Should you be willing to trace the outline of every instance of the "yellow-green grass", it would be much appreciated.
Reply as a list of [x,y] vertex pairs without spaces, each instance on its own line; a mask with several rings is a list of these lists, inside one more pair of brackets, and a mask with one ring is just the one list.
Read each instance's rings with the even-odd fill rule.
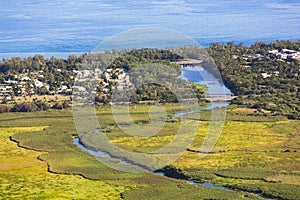
[[70,96],[62,95],[32,95],[34,96],[30,96],[22,97],[24,96],[15,97],[15,101],[19,103],[22,102],[29,102],[34,100],[35,99],[39,100],[54,101],[66,101],[70,100]]
[[[224,127],[223,131],[215,147],[217,149],[227,150],[226,151],[207,155],[203,158],[200,158],[198,153],[187,151],[175,162],[171,166],[184,171],[181,172],[195,180],[212,182],[218,185],[223,185],[264,194],[269,196],[293,199],[293,196],[298,194],[300,174],[300,159],[299,155],[300,145],[300,123],[296,121],[262,122],[248,122],[226,121]],[[165,134],[146,139],[140,138],[120,137],[111,141],[125,149],[134,151],[139,148],[150,149],[155,147],[159,148],[172,139],[172,136]],[[200,148],[205,137],[210,123],[202,121],[196,135],[195,139],[190,148],[195,149]],[[224,169],[226,173],[218,173],[219,169]],[[189,169],[194,170],[195,173],[186,173]]]
[[[295,131],[291,138],[291,131],[287,132],[282,131],[283,128],[294,126],[300,127],[299,122],[288,121],[284,122],[266,122],[262,123],[252,122],[239,122],[227,121],[221,135],[216,145],[216,148],[225,149],[226,152],[211,154],[205,156],[204,158],[200,159],[198,153],[187,152],[173,165],[180,167],[190,167],[223,168],[247,166],[266,167],[272,169],[276,168],[278,170],[295,170],[300,168],[300,165],[294,160],[299,161],[299,137],[300,133]],[[200,148],[204,138],[207,132],[208,124],[207,122],[203,122],[197,133],[196,138],[191,147],[194,148]],[[289,152],[285,152],[289,143],[292,143],[293,145]],[[286,165],[280,164],[286,161]]]
[[272,112],[264,109],[262,109],[258,111],[257,109],[252,108],[240,107],[236,107],[238,108],[233,108],[229,110],[234,113],[249,114],[254,114],[259,112],[264,113],[270,113]]
[[45,126],[41,126],[37,127],[27,127],[5,128],[0,129],[0,179],[0,199],[120,199],[120,194],[126,190],[124,186],[115,185],[101,181],[94,181],[86,179],[80,176],[53,174],[47,171],[48,167],[46,163],[37,159],[37,157],[44,153],[21,148],[18,147],[16,143],[9,140],[9,136],[19,133],[39,131],[44,130]]
[[144,138],[130,137],[123,137],[110,141],[113,143],[117,145],[121,148],[125,149],[126,151],[137,152],[148,152],[156,150],[160,147],[162,147],[168,144],[174,137],[175,136],[158,136],[156,137]]
[[[48,128],[43,126],[27,128],[25,127],[19,128],[5,128],[1,129],[1,141],[6,144],[2,150],[6,153],[0,156],[7,158],[5,163],[14,163],[0,171],[1,175],[0,181],[1,185],[0,192],[0,198],[9,199],[118,199],[122,196],[127,199],[149,199],[153,196],[154,199],[171,199],[169,198],[180,199],[182,194],[188,195],[192,199],[200,199],[207,198],[222,199],[223,196],[229,199],[239,199],[243,196],[243,192],[227,191],[223,192],[215,189],[201,187],[191,186],[183,181],[178,181],[151,174],[133,175],[128,174],[128,179],[124,179],[124,173],[121,181],[112,177],[99,176],[95,173],[111,173],[111,170],[101,167],[100,163],[97,164],[93,162],[88,154],[78,152],[75,154],[68,147],[62,151],[46,153],[44,152],[37,152],[20,148],[13,142],[9,141],[9,136],[17,133],[19,139],[23,139],[26,137],[36,138],[38,134],[42,135],[53,128],[52,126]],[[56,172],[55,174],[47,173],[47,166],[42,162],[37,160],[37,157],[47,160],[50,170]],[[73,174],[83,173],[85,177],[87,176],[93,178],[94,180],[83,179],[85,178]],[[121,173],[115,172],[115,176],[121,176]],[[99,167],[100,171],[93,171]],[[62,146],[57,146],[58,150]],[[20,163],[26,161],[26,164]],[[9,160],[13,157],[13,161]],[[152,191],[156,191],[155,195]],[[135,190],[130,192],[133,188]]]
[[[191,167],[222,168],[248,166],[263,167],[268,167],[273,169],[275,163],[279,164],[276,169],[284,170],[297,169],[300,165],[293,161],[299,160],[298,152],[300,147],[299,143],[300,139],[297,127],[300,127],[299,122],[288,121],[276,122],[241,122],[227,121],[215,147],[216,148],[226,150],[226,152],[224,152],[206,155],[204,158],[200,159],[198,153],[186,151],[184,154],[174,165],[178,167]],[[116,138],[110,141],[127,150],[136,151],[139,149],[143,149],[144,151],[153,149],[154,147],[159,148],[165,145],[173,139],[173,135],[171,135],[171,131],[169,131],[169,135],[160,135],[148,138],[141,138],[125,136]],[[201,122],[194,141],[190,147],[196,149],[201,147],[203,140],[207,133],[210,122]],[[288,166],[281,165],[280,162],[289,162]],[[289,152],[284,152],[289,148]]]
[[300,186],[300,176],[294,175],[278,174],[279,175],[271,176],[266,178],[267,181],[276,182],[284,183],[287,184],[291,184]]
[[[185,170],[192,169],[198,174],[200,170],[210,169],[211,171],[206,175],[213,182],[226,185],[226,180],[233,179],[228,182],[228,187],[238,183],[241,188],[252,190],[256,182],[260,186],[264,186],[262,179],[269,180],[268,178],[273,177],[279,185],[273,185],[281,188],[281,192],[285,189],[289,189],[289,185],[283,184],[282,177],[276,177],[277,173],[271,174],[267,173],[268,177],[265,176],[264,170],[270,170],[276,172],[287,172],[279,174],[299,176],[299,131],[300,123],[296,121],[268,122],[247,122],[227,121],[217,144],[215,148],[225,149],[226,152],[207,155],[204,159],[199,159],[199,154],[187,151],[172,165]],[[39,158],[48,162],[50,171],[65,174],[81,174],[89,178],[104,181],[114,188],[120,187],[127,191],[131,188],[139,188],[138,190],[134,190],[124,193],[129,199],[138,194],[137,200],[147,190],[149,195],[152,191],[159,190],[160,193],[166,185],[170,185],[175,182],[158,177],[139,175],[126,174],[114,171],[102,165],[92,156],[82,151],[72,144],[72,137],[76,134],[71,113],[68,109],[63,111],[46,111],[34,113],[7,113],[1,116],[0,122],[1,126],[48,126],[49,128],[42,127],[38,132],[32,132],[33,130],[19,134],[14,135],[13,139],[19,141],[22,146],[32,149],[50,152],[45,154],[41,152],[33,158],[39,157]],[[150,138],[132,138],[121,132],[118,127],[114,122],[109,107],[103,107],[98,109],[97,114],[99,121],[109,130],[105,133],[111,141],[127,150],[138,151],[149,151],[159,148],[164,145],[173,138],[174,132],[174,128],[178,127],[180,121],[170,122],[166,122],[166,128],[155,136]],[[232,181],[241,178],[232,178],[237,174],[229,173],[228,177],[221,179],[215,173],[220,169],[238,169],[236,167],[246,169],[263,169],[261,178],[257,179],[257,175],[254,176],[255,171],[245,174],[243,171],[241,179],[247,175],[250,179],[241,183]],[[149,118],[147,112],[150,108],[146,106],[137,106],[130,109],[133,111],[132,118],[138,122],[146,123]],[[199,148],[203,142],[209,123],[201,121],[194,141],[190,148]],[[164,197],[171,197],[175,191],[176,195],[181,191],[177,189]],[[156,186],[163,181],[167,181],[159,187],[155,187],[155,190],[149,188]],[[204,192],[213,198],[213,191]],[[174,107],[169,107],[171,113],[178,108]],[[268,181],[266,188],[273,187]],[[256,179],[252,181],[252,174]],[[197,121],[190,120],[192,124]],[[186,188],[185,191],[191,191]],[[64,194],[59,191],[60,195]]]
[[[240,122],[226,121],[223,132],[216,145],[216,148],[228,150],[226,152],[210,154],[200,159],[199,153],[187,152],[172,165],[177,168],[183,169],[183,173],[197,180],[206,181],[208,180],[216,184],[264,194],[270,197],[288,199],[294,199],[299,196],[300,174],[300,159],[299,155],[300,147],[300,125],[299,121],[263,122]],[[193,148],[199,148],[207,131],[208,123],[203,122],[197,133],[195,141],[192,145]]]

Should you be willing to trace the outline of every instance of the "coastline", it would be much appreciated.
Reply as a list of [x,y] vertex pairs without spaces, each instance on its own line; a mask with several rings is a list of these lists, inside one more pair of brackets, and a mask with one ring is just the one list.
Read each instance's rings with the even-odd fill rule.
[[[50,51],[34,52],[30,51],[18,52],[0,52],[0,60],[5,59],[9,59],[14,57],[18,57],[23,58],[32,57],[36,55],[41,55],[45,57],[46,58],[50,58],[52,57],[66,59],[69,57],[67,56],[74,55],[79,56],[83,54],[89,53],[91,51],[61,51],[57,50],[59,51]],[[248,47],[255,44],[257,42],[265,42],[270,43],[278,41],[289,41],[296,42],[300,41],[300,38],[297,39],[293,38],[281,38],[277,39],[273,38],[257,38],[253,39],[237,40],[231,39],[233,40],[226,38],[226,40],[216,38],[212,39],[203,38],[203,39],[199,38],[195,38],[196,42],[198,42],[201,47],[206,48],[210,46],[210,45],[214,43],[225,44],[229,43],[234,42],[238,45],[243,42],[243,45]],[[92,45],[90,49],[93,49]],[[59,47],[56,48],[59,49]]]

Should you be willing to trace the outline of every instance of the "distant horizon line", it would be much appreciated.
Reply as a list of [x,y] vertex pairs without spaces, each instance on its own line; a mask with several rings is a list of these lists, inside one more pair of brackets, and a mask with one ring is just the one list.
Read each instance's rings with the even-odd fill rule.
[[[74,55],[79,56],[83,54],[87,54],[93,52],[91,51],[49,51],[31,52],[27,51],[29,52],[24,51],[26,52],[0,52],[0,60],[5,59],[9,59],[14,57],[18,57],[23,58],[32,57],[36,55],[41,55],[47,58],[55,57],[56,58],[61,58],[65,59],[69,57],[67,56]],[[225,44],[233,42],[236,44],[244,43],[244,47],[245,46],[249,47],[257,42],[265,42],[270,43],[278,41],[283,41],[300,42],[300,38],[298,39],[277,39],[268,41],[264,40],[253,40],[253,42],[249,42],[237,41],[220,41],[210,42],[205,45],[200,45],[200,46],[205,48],[212,44],[213,43]]]

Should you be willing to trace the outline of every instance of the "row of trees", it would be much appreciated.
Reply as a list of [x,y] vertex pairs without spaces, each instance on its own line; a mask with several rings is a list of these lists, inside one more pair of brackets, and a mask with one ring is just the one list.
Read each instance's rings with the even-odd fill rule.
[[16,103],[11,107],[5,105],[1,105],[0,108],[0,113],[11,112],[32,112],[44,110],[47,110],[51,108],[54,109],[64,109],[69,107],[69,105],[66,101],[58,103],[58,102],[51,106],[50,105],[50,104],[45,101],[33,101],[35,102],[30,102]]

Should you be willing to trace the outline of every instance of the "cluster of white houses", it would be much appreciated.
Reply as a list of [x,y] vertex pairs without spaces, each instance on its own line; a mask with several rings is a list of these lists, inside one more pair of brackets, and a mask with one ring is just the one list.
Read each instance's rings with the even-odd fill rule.
[[[300,48],[299,51],[292,50],[288,49],[282,49],[281,51],[277,50],[272,50],[267,53],[272,54],[276,56],[276,59],[284,61],[290,61],[295,60],[300,61]],[[280,72],[278,71],[274,71],[270,73],[262,73],[260,74],[264,77],[262,78],[268,78],[274,75],[274,76],[278,76]],[[299,73],[296,73],[295,76],[299,76],[300,71],[299,69]]]
[[7,102],[12,100],[12,96],[11,96],[13,92],[13,90],[12,86],[6,85],[0,85],[0,102]]
[[90,80],[94,80],[96,78],[101,89],[105,92],[109,92],[112,86],[116,88],[121,90],[125,87],[131,87],[132,83],[130,82],[128,74],[125,73],[123,69],[119,68],[115,69],[107,69],[104,71],[97,69],[92,71],[90,70],[73,70],[74,76],[69,77],[77,82],[71,87],[64,83],[61,83],[59,88],[54,89],[51,90],[49,85],[47,84],[44,76],[42,71],[35,72],[30,74],[30,76],[27,74],[13,75],[15,76],[13,80],[5,80],[4,84],[0,84],[0,103],[12,101],[13,100],[12,96],[15,95],[20,96],[24,96],[35,95],[35,89],[39,88],[43,88],[48,92],[46,93],[51,95],[60,94],[65,94],[70,95],[74,91],[78,91],[82,93],[87,93],[84,83]]
[[[273,55],[275,55],[276,59],[284,61],[290,61],[295,60],[300,61],[300,48],[298,51],[287,49],[278,50],[274,49],[275,50],[268,51],[268,54]],[[243,54],[242,58],[247,61],[250,59],[256,59],[263,58],[266,56],[259,54]],[[232,59],[238,59],[239,56],[235,55],[232,55]]]
[[282,49],[281,51],[274,49],[276,50],[272,50],[267,53],[275,55],[277,59],[279,59],[289,61],[296,60],[300,61],[300,48],[298,51],[287,49]]
[[[290,61],[295,60],[300,61],[300,48],[298,51],[287,49],[284,49],[280,50],[274,50],[268,51],[268,54],[271,55],[275,55],[276,60],[286,61]],[[243,54],[243,60],[248,61],[250,60],[248,59],[258,59],[263,58],[266,56],[259,54]],[[264,78],[268,78],[274,76],[279,76],[280,74],[280,72],[276,70],[268,73],[261,73],[262,77]],[[232,59],[238,59],[238,56],[236,55],[232,55]],[[250,67],[249,65],[243,65],[243,67],[247,68],[251,68]],[[295,76],[299,76],[300,72],[300,69],[298,74],[297,72],[295,75]]]
[[38,71],[40,72],[31,73],[30,76],[28,74],[24,74],[14,75],[14,79],[13,80],[9,79],[5,81],[4,82],[4,83],[0,85],[0,103],[4,101],[10,101],[12,100],[12,96],[16,95],[17,96],[26,96],[35,95],[35,89],[40,88],[44,88],[50,95],[59,94],[65,92],[71,92],[72,90],[65,85],[62,84],[57,90],[50,90],[50,86],[45,82],[41,82],[41,78],[44,78],[43,71]]
[[[116,89],[121,90],[127,87],[131,87],[133,85],[132,84],[127,73],[125,73],[124,69],[118,68],[116,69],[107,69],[103,71],[99,69],[91,70],[89,70],[75,71],[76,77],[74,86],[72,86],[73,92],[79,92],[82,94],[88,93],[87,89],[88,89],[87,85],[90,80],[94,81],[96,79],[98,83],[98,85],[104,93],[105,92],[109,92],[112,88],[113,87]],[[97,91],[92,91],[90,92],[94,93]]]

